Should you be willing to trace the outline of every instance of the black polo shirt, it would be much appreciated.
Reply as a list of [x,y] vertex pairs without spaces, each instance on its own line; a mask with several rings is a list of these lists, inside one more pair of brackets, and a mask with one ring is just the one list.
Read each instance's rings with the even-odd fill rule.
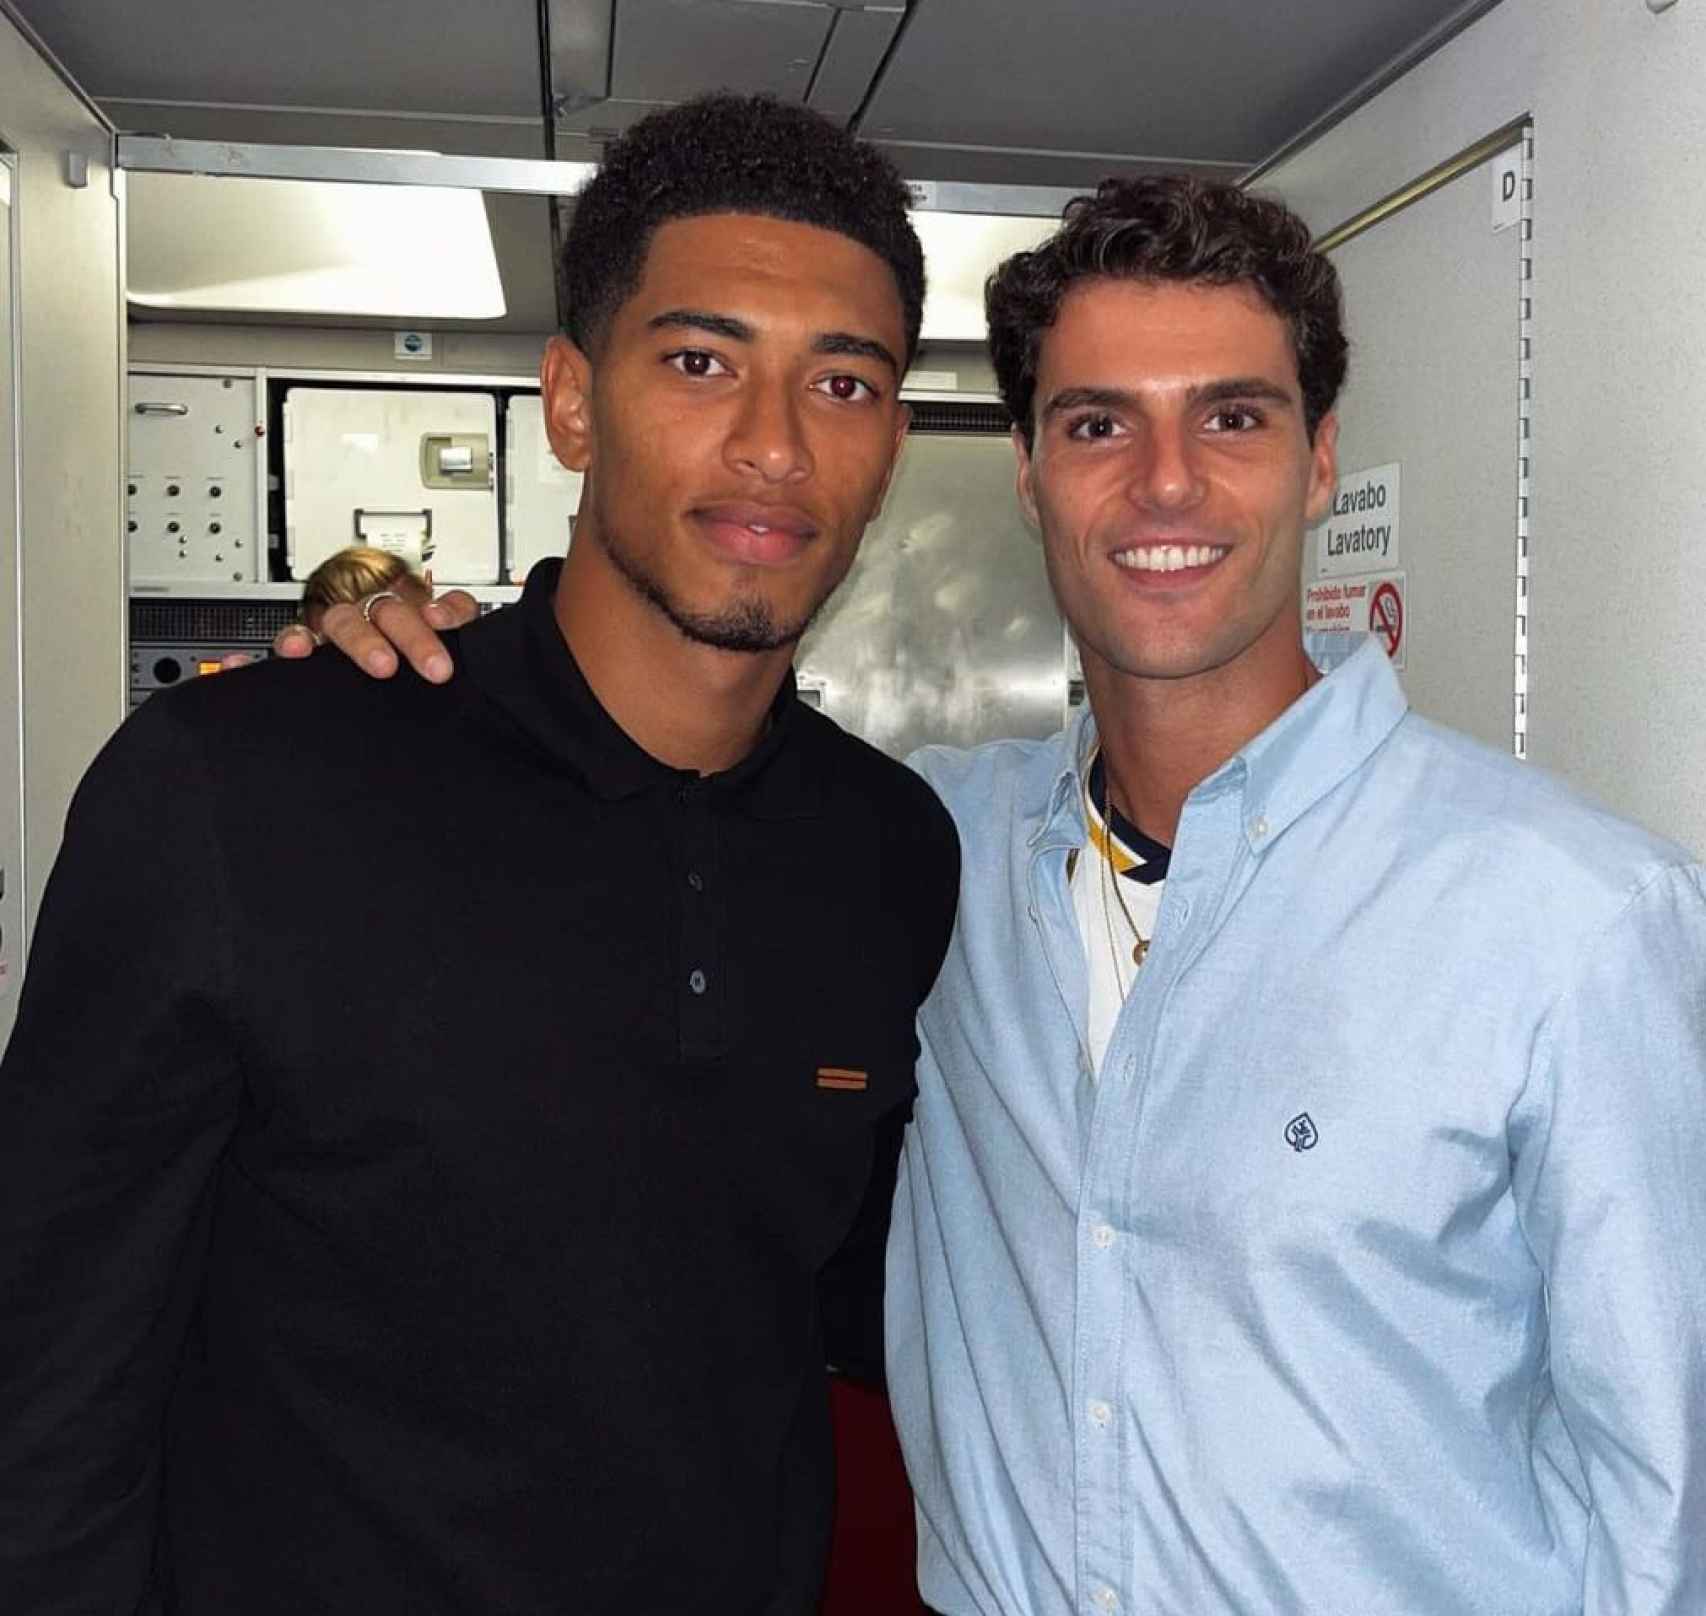
[[0,1611],[133,1610],[144,1586],[172,1614],[806,1612],[815,1606],[831,1506],[824,1359],[867,1357],[896,1141],[913,1093],[914,1012],[942,960],[957,892],[957,843],[948,817],[921,781],[782,692],[763,743],[739,768],[705,779],[665,767],[633,745],[591,697],[557,629],[551,567],[535,571],[522,602],[459,633],[453,682],[370,681],[334,655],[206,679],[143,706],[97,760],[79,792],[44,908],[0,1088]]

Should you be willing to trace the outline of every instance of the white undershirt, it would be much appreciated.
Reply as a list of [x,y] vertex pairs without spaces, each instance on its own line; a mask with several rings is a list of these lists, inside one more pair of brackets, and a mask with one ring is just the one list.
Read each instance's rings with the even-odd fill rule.
[[[1088,1033],[1093,1072],[1099,1075],[1118,1014],[1139,970],[1132,957],[1139,930],[1144,938],[1153,937],[1165,881],[1145,884],[1114,873],[1096,838],[1080,849],[1074,863],[1071,885],[1075,912],[1088,969]],[[1101,818],[1094,805],[1088,805],[1093,828],[1099,832]],[[1128,850],[1115,841],[1123,862],[1129,862]],[[1120,882],[1116,899],[1114,881]]]

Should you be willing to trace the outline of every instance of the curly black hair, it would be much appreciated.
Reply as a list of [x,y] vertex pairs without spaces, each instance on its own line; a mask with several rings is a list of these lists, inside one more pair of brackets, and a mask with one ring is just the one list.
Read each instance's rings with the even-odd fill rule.
[[815,112],[768,97],[713,93],[649,115],[608,146],[599,171],[580,193],[563,246],[560,273],[566,296],[568,334],[583,351],[594,352],[614,312],[639,284],[653,231],[669,220],[719,213],[747,213],[808,224],[841,233],[869,249],[890,266],[904,309],[908,363],[917,347],[926,278],[922,250],[909,216],[910,195],[898,172],[882,154]]
[[1104,181],[1093,195],[1076,197],[1066,208],[1061,228],[1038,248],[1011,256],[989,278],[984,288],[991,354],[1002,399],[1028,447],[1034,439],[1033,407],[1041,338],[1057,317],[1064,295],[1080,280],[1102,277],[1251,286],[1288,325],[1297,365],[1309,438],[1332,407],[1346,375],[1348,353],[1337,272],[1324,254],[1314,249],[1308,227],[1284,205],[1228,185],[1186,176],[1168,175]]

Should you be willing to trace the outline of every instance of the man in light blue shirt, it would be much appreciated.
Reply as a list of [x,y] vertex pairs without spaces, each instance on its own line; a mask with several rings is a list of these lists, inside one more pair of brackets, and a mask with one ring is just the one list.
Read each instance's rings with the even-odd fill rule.
[[958,934],[921,1019],[923,1055],[889,1254],[890,1389],[919,1505],[921,1591],[946,1616],[1701,1616],[1706,1589],[1706,887],[1688,855],[1588,806],[1550,779],[1410,713],[1384,654],[1371,644],[1323,680],[1303,654],[1298,603],[1301,536],[1330,498],[1344,350],[1335,273],[1286,210],[1225,187],[1112,181],[1045,246],[1008,262],[990,285],[992,353],[1016,427],[1020,497],[1041,528],[1052,584],[1082,652],[1090,710],[1053,740],[924,752],[914,761],[954,811],[964,848]]

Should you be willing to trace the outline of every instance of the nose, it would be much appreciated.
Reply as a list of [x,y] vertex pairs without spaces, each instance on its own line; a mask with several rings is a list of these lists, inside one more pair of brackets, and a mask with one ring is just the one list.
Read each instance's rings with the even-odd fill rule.
[[808,479],[815,466],[806,438],[798,401],[788,385],[756,382],[742,393],[725,445],[725,459],[732,469],[747,475],[755,475],[766,483],[783,484]]
[[1181,421],[1151,422],[1142,453],[1136,459],[1128,494],[1135,504],[1157,511],[1180,511],[1192,509],[1204,496],[1206,489],[1198,459],[1198,448],[1187,425]]

